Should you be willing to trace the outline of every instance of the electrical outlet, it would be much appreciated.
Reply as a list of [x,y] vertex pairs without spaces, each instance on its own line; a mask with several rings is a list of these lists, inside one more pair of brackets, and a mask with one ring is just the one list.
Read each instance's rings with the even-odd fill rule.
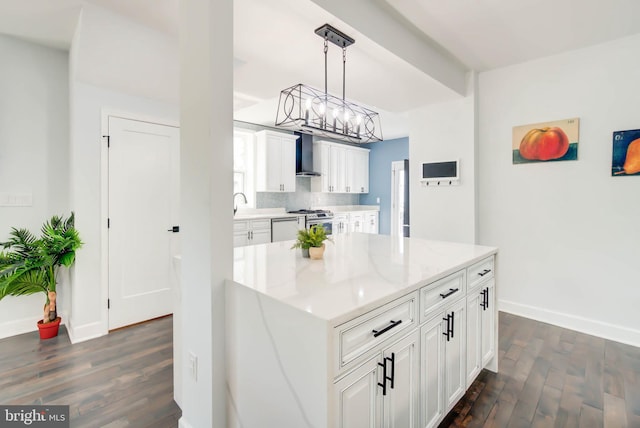
[[380,204],[380,197],[377,197],[376,199],[376,203],[379,204]]
[[198,362],[197,356],[193,353],[189,351],[188,360],[189,368],[191,375],[192,379],[197,382]]

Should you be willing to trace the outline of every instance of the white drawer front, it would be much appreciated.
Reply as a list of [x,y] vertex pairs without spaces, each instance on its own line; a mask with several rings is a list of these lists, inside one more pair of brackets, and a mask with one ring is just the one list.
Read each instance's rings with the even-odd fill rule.
[[246,221],[234,221],[233,227],[233,231],[236,232],[247,231],[248,229],[248,222]]
[[494,277],[494,258],[495,257],[491,256],[467,268],[468,287],[469,291],[479,284],[489,279]]
[[424,322],[428,319],[430,312],[444,305],[452,302],[464,296],[466,292],[466,270],[461,270],[426,286],[420,289],[420,322]]
[[271,227],[271,219],[263,219],[259,220],[252,220],[251,225],[253,230],[264,229],[270,229]]
[[342,370],[351,363],[364,358],[370,350],[389,338],[415,327],[417,320],[417,294],[414,292],[339,326],[334,329],[334,335],[339,352],[337,372]]

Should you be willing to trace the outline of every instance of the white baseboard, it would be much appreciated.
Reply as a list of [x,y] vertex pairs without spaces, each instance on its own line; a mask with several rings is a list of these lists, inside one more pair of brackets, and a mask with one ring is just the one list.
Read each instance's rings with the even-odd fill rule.
[[178,428],[192,428],[192,426],[188,423],[184,417],[181,417],[178,422]]
[[640,331],[626,327],[607,323],[573,315],[553,311],[546,309],[503,300],[498,300],[498,310],[543,322],[595,336],[638,347],[640,347]]
[[82,342],[102,336],[107,334],[109,332],[104,330],[103,324],[100,322],[95,322],[83,325],[76,326],[70,321],[67,325],[67,329],[71,343],[73,344]]
[[37,331],[37,320],[38,322],[37,315],[36,316],[9,321],[4,323],[0,324],[0,339],[31,332]]

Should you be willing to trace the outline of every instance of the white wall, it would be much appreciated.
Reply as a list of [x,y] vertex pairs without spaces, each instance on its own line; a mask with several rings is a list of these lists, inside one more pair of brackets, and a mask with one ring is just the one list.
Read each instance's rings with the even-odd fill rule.
[[[471,243],[475,242],[475,138],[475,115],[474,74],[468,74],[469,95],[458,100],[428,106],[409,112],[410,206],[411,237]],[[460,159],[460,185],[448,186],[433,186],[423,187],[420,181],[422,174],[422,163]]]
[[[640,36],[634,36],[606,44],[479,74],[479,207],[480,243],[499,246],[498,293],[501,309],[640,346],[640,265],[638,261],[640,237],[640,177],[611,177],[612,131],[640,128],[640,119],[638,115],[640,51]],[[573,117],[580,117],[580,135],[577,161],[512,165],[511,154],[512,126]]]
[[[150,81],[154,81],[149,67],[162,61],[157,58],[163,55],[169,56],[166,61],[178,61],[178,46],[171,43],[158,33],[156,43],[146,48],[136,41],[148,40],[153,31],[97,7],[84,7],[72,45],[70,70],[71,110],[70,189],[71,205],[76,213],[76,226],[81,231],[85,246],[78,252],[73,274],[71,313],[69,327],[70,336],[75,342],[106,334],[108,329],[105,292],[106,283],[102,263],[105,225],[101,218],[105,203],[101,181],[101,175],[104,164],[101,158],[102,148],[105,143],[101,127],[102,111],[115,111],[177,123],[179,116],[179,107],[177,103],[165,102],[163,92],[167,89],[158,85],[159,92],[152,98],[144,96],[129,87],[139,84],[143,89],[148,87],[140,83],[141,76],[148,72]],[[122,73],[112,75],[98,71],[99,67],[90,66],[99,58],[106,59],[131,73],[131,81],[122,81]],[[177,75],[175,82],[165,81],[167,85],[178,88]],[[125,43],[122,35],[131,38],[131,43]],[[165,49],[153,50],[162,44]]]
[[[11,227],[27,228],[39,235],[41,224],[52,215],[68,215],[68,149],[69,133],[68,56],[66,52],[43,47],[6,36],[0,35],[0,140],[0,193],[5,194],[23,193],[32,195],[32,206],[18,207],[0,206],[0,242],[7,238]],[[40,294],[26,297],[8,297],[0,301],[0,338],[35,330],[37,321],[41,318],[45,295]],[[65,317],[69,300],[67,284],[61,284],[58,311]]]

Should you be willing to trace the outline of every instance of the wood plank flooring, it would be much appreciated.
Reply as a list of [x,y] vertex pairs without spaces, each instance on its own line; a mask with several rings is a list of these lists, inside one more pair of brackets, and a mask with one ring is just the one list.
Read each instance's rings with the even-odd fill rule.
[[57,338],[41,341],[35,332],[0,340],[0,404],[57,404],[70,406],[71,427],[107,427],[112,428],[135,427],[177,427],[181,412],[173,399],[173,364],[172,317],[166,317],[110,333],[109,335],[74,345],[70,344],[66,330],[63,325]]
[[467,393],[439,426],[443,427],[523,427],[640,428],[640,348],[630,346],[501,312],[499,318],[499,374],[484,370],[472,385]]
[[[500,373],[482,372],[466,394],[441,425],[445,427],[527,427],[640,428],[640,349],[501,312],[499,345]],[[70,404],[71,427],[176,427],[182,412],[173,400],[172,317],[168,317],[110,333],[106,336],[71,346],[64,327],[57,338],[40,341],[36,332],[0,340],[0,404]]]

